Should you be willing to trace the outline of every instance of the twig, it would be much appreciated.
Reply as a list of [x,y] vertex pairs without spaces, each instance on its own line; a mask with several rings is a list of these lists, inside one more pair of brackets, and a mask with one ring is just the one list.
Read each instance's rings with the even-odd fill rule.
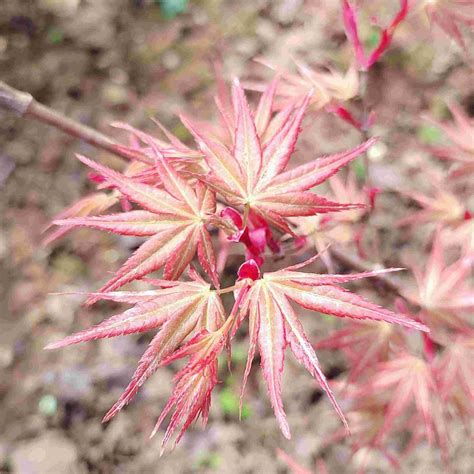
[[24,118],[30,118],[52,126],[72,136],[80,139],[95,147],[105,150],[115,155],[125,159],[129,159],[132,157],[129,151],[123,149],[119,143],[106,135],[86,125],[80,123],[36,101],[31,94],[15,89],[0,80],[0,108],[9,110]]

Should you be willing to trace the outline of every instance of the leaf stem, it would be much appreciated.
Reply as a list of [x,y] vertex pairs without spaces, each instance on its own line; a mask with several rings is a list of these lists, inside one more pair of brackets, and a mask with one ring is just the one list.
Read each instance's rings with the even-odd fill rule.
[[218,295],[226,294],[235,290],[241,289],[246,283],[245,284],[245,280],[240,280],[242,281],[238,281],[236,284],[226,288],[215,290]]

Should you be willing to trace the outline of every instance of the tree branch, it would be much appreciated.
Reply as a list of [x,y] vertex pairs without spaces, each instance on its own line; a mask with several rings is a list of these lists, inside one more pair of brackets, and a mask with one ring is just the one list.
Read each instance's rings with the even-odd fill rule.
[[72,136],[82,140],[97,148],[102,149],[122,158],[126,159],[135,158],[130,152],[122,148],[120,144],[106,135],[86,125],[80,123],[36,101],[31,94],[15,89],[0,80],[0,107],[13,112],[19,116],[25,118],[30,118],[52,126]]

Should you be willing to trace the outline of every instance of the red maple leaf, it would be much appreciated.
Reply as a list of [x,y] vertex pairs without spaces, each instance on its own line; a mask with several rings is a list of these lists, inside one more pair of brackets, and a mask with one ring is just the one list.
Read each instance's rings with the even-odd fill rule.
[[[197,252],[201,265],[210,276],[215,286],[220,286],[215,268],[215,259],[209,232],[206,225],[209,218],[214,214],[216,205],[215,194],[199,182],[194,188],[180,177],[156,148],[156,167],[163,183],[164,189],[138,182],[82,156],[78,158],[105,178],[107,183],[114,186],[131,201],[141,206],[145,210],[135,210],[109,215],[84,218],[73,218],[54,221],[56,225],[75,226],[85,226],[113,232],[118,234],[150,237],[128,260],[110,281],[99,292],[113,291],[132,281],[164,267],[164,275],[166,279],[178,279]],[[93,303],[98,298],[92,297],[88,302]]]
[[248,315],[250,344],[242,388],[243,392],[257,346],[260,353],[263,374],[273,408],[283,434],[289,439],[290,433],[283,407],[281,396],[281,385],[285,348],[289,346],[297,360],[313,375],[328,395],[335,409],[346,426],[347,422],[334,397],[320,366],[315,352],[307,337],[299,319],[291,306],[290,300],[308,309],[333,316],[358,320],[372,320],[399,324],[409,328],[427,331],[426,326],[398,315],[369,302],[361,297],[339,287],[339,284],[375,275],[380,272],[345,275],[322,275],[299,272],[300,268],[314,260],[315,259],[274,272],[265,273],[260,277],[258,269],[253,261],[248,262],[241,267],[240,275],[250,281],[250,289],[242,305],[241,317]]
[[211,290],[209,285],[192,268],[190,274],[192,282],[172,282],[164,280],[151,280],[156,284],[164,286],[153,290],[108,292],[91,294],[93,297],[131,304],[135,304],[132,308],[109,318],[98,325],[67,337],[60,341],[49,344],[46,349],[54,349],[88,341],[144,332],[155,329],[160,329],[141,359],[137,369],[123,395],[105,416],[104,421],[109,420],[125,406],[134,396],[141,386],[186,339],[204,331],[212,333],[222,327],[225,320],[225,312],[219,295],[216,290]]
[[428,261],[423,271],[417,264],[413,269],[417,284],[417,288],[406,290],[405,295],[408,299],[423,308],[419,316],[439,337],[438,330],[445,330],[449,328],[463,331],[468,325],[467,317],[474,309],[474,290],[469,277],[472,273],[472,266],[474,257],[472,253],[463,253],[454,261],[450,264],[445,264],[445,244],[442,239],[442,232],[439,228],[436,234]]
[[452,177],[458,177],[472,174],[474,171],[474,120],[465,113],[459,104],[449,101],[448,106],[453,118],[453,123],[441,122],[428,118],[432,123],[441,128],[444,133],[454,145],[450,146],[436,146],[430,147],[431,151],[440,158],[446,160],[455,162],[459,164],[451,174]]
[[183,116],[182,121],[193,135],[209,168],[208,173],[199,178],[223,197],[227,204],[244,209],[244,225],[250,211],[260,216],[271,225],[285,233],[294,234],[286,219],[293,216],[304,216],[353,209],[361,206],[356,204],[341,204],[330,201],[309,191],[313,187],[321,183],[334,174],[342,167],[364,152],[374,143],[375,139],[371,139],[350,151],[318,159],[290,170],[285,170],[292,155],[304,115],[309,103],[311,95],[307,95],[300,106],[291,105],[272,118],[273,102],[276,87],[272,83],[263,94],[254,116],[251,111],[240,83],[235,81],[232,88],[233,120],[228,112],[221,110],[222,120],[228,123],[230,144],[220,140],[205,127],[191,119]]

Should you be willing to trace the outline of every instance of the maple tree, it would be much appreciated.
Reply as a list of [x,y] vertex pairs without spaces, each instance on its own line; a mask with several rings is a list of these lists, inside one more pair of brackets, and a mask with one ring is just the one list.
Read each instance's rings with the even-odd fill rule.
[[[472,174],[473,122],[457,103],[449,102],[452,122],[429,119],[453,144],[427,147],[432,155],[456,163],[447,180],[432,179],[430,191],[397,190],[423,208],[393,224],[406,226],[420,223],[437,225],[426,265],[409,261],[415,283],[406,289],[391,281],[390,288],[405,300],[398,300],[396,313],[340,286],[366,278],[385,279],[401,268],[373,269],[347,274],[333,273],[332,245],[353,243],[363,264],[368,256],[361,241],[380,190],[356,176],[352,168],[343,179],[335,173],[365,155],[378,140],[369,134],[377,118],[374,110],[366,109],[364,101],[367,73],[389,49],[397,29],[409,13],[409,1],[399,0],[399,9],[386,27],[377,27],[380,34],[372,51],[367,52],[361,39],[356,1],[341,1],[342,23],[354,55],[345,72],[295,61],[296,74],[280,69],[260,57],[256,60],[275,72],[271,82],[234,80],[229,90],[218,73],[216,101],[217,121],[202,121],[183,113],[179,118],[195,143],[184,143],[157,121],[161,139],[119,122],[113,126],[129,134],[129,145],[109,144],[107,148],[128,161],[120,172],[81,155],[77,158],[90,169],[89,177],[98,189],[55,217],[44,242],[50,244],[79,226],[140,238],[141,245],[98,291],[87,294],[87,305],[102,300],[131,305],[97,325],[45,346],[51,350],[89,341],[156,331],[122,395],[103,417],[108,422],[133,399],[143,385],[158,369],[187,358],[175,376],[173,390],[151,434],[155,435],[170,414],[162,445],[163,451],[175,435],[175,445],[198,417],[206,424],[224,353],[230,356],[235,335],[248,330],[248,353],[241,387],[240,406],[257,351],[271,406],[283,435],[290,439],[290,429],[283,406],[282,380],[287,347],[322,388],[343,424],[326,442],[341,440],[351,432],[353,455],[368,447],[379,452],[396,468],[400,462],[387,443],[393,433],[411,433],[404,454],[423,439],[439,447],[446,463],[449,457],[448,423],[456,417],[466,422],[472,416],[474,336],[469,317],[474,310],[474,294],[470,279],[474,257],[474,221],[468,204],[457,193],[458,179]],[[358,147],[290,165],[306,115],[323,111],[334,114],[358,130],[362,138]],[[473,22],[452,9],[470,2],[440,0],[425,7],[429,17],[466,49],[459,23]],[[350,321],[314,345],[295,306]],[[315,350],[340,350],[347,362],[346,382],[328,382]],[[228,287],[223,282],[231,245],[240,253],[240,265]],[[301,270],[320,258],[330,272],[323,274]],[[300,263],[279,265],[280,258],[314,254],[318,254]],[[281,456],[299,472],[307,472],[283,452]],[[331,192],[317,195],[314,188],[326,182]],[[260,93],[255,102],[245,89]],[[344,399],[344,411],[337,400]]]

